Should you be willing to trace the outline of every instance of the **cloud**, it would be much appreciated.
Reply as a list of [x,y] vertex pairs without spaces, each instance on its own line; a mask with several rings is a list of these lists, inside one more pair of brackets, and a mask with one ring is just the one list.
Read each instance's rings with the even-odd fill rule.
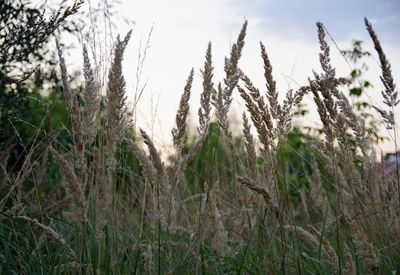
[[316,21],[322,21],[335,35],[338,40],[344,38],[348,33],[358,30],[363,24],[363,17],[367,17],[375,21],[377,29],[382,36],[387,36],[398,41],[400,39],[397,34],[397,30],[393,26],[400,24],[400,2],[397,0],[384,0],[380,1],[370,0],[340,0],[330,1],[308,0],[299,1],[285,0],[276,1],[268,0],[259,0],[256,5],[247,6],[245,1],[241,2],[243,7],[250,15],[261,19],[268,30],[278,31],[287,37],[295,37],[299,39],[303,37],[312,38],[312,33],[309,31]]

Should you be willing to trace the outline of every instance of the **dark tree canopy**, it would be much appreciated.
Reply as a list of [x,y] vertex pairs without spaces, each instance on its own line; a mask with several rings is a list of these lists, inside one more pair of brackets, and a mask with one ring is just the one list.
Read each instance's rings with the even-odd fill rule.
[[0,2],[0,66],[4,67],[15,61],[18,62],[28,61],[31,56],[36,56],[43,45],[49,37],[65,20],[69,16],[77,11],[82,3],[81,1],[76,2],[72,7],[68,7],[64,10],[60,9],[52,14],[49,18],[46,18],[43,11],[29,7],[28,2],[23,0],[6,0]]
[[0,3],[0,142],[7,138],[10,131],[8,123],[10,117],[18,117],[22,115],[26,99],[29,94],[30,87],[24,80],[31,76],[34,71],[33,69],[38,62],[44,60],[48,50],[45,45],[52,34],[58,29],[62,31],[72,31],[71,25],[68,25],[66,19],[71,15],[77,12],[83,2],[84,1],[78,0],[70,7],[60,8],[47,16],[44,11],[30,6],[30,1],[24,0],[1,0]]

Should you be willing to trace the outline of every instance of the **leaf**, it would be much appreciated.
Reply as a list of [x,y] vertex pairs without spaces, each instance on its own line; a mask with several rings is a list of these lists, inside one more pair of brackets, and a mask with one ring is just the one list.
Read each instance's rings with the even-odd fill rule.
[[350,94],[351,96],[355,96],[360,97],[362,94],[362,89],[359,87],[355,87],[350,89]]

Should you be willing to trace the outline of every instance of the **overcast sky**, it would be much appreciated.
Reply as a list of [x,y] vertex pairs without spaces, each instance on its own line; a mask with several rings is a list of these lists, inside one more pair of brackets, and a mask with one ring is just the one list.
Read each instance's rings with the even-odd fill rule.
[[[370,71],[366,77],[375,85],[375,89],[369,91],[372,100],[378,105],[381,100],[377,59],[362,20],[366,15],[373,24],[392,66],[394,76],[397,83],[400,78],[400,53],[397,49],[400,42],[398,26],[400,26],[400,0],[334,0],[330,1],[306,0],[197,0],[122,0],[115,7],[118,15],[135,21],[132,38],[126,54],[124,64],[130,100],[134,90],[138,51],[140,39],[144,44],[150,28],[154,27],[141,81],[148,82],[138,107],[138,125],[153,134],[158,145],[168,144],[171,140],[170,130],[173,126],[175,115],[187,76],[192,66],[196,71],[190,109],[193,119],[197,119],[196,115],[201,91],[201,78],[199,70],[202,66],[208,41],[213,42],[213,59],[215,66],[215,83],[223,80],[223,62],[245,19],[249,21],[246,44],[240,65],[262,91],[264,87],[262,63],[259,54],[259,40],[265,44],[274,68],[274,73],[280,94],[284,96],[289,86],[295,88],[306,83],[313,69],[319,70],[318,55],[319,48],[315,24],[316,20],[323,22],[340,49],[349,49],[353,38],[365,40],[364,48],[374,53],[375,59],[369,59]],[[338,76],[348,76],[350,69],[336,47],[328,39],[332,53],[332,62],[337,67]],[[233,119],[239,122],[240,112],[243,108],[243,101],[236,94],[234,104]],[[117,32],[124,34],[128,29],[126,25],[117,26]],[[312,102],[306,99],[310,109],[314,108]],[[389,150],[391,145],[385,145]]]

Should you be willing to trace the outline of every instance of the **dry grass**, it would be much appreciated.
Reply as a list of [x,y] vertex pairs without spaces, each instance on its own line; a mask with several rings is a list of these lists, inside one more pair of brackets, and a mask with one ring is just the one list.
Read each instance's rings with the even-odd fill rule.
[[[0,150],[1,174],[10,179],[0,181],[0,190],[8,189],[8,197],[20,186],[34,177],[32,167],[47,146],[61,169],[65,185],[58,185],[37,218],[31,218],[22,210],[8,211],[14,208],[2,194],[1,210],[8,215],[0,216],[0,223],[9,216],[26,221],[43,231],[46,236],[73,251],[77,258],[62,260],[64,268],[79,260],[78,269],[96,273],[122,272],[173,273],[183,272],[198,273],[232,272],[243,273],[311,273],[378,274],[389,273],[399,268],[400,212],[395,198],[400,190],[390,179],[381,180],[376,162],[372,161],[373,147],[366,133],[362,119],[355,114],[343,91],[344,79],[337,77],[330,61],[330,48],[325,39],[325,27],[317,22],[322,73],[309,78],[307,84],[296,91],[287,91],[284,101],[279,103],[272,67],[264,44],[260,43],[267,92],[263,95],[239,66],[247,28],[246,20],[225,62],[225,79],[214,86],[211,43],[207,47],[204,65],[197,140],[191,144],[185,141],[190,97],[194,74],[192,69],[185,85],[172,134],[176,152],[170,165],[165,164],[154,142],[144,130],[140,128],[140,135],[148,151],[142,149],[127,113],[125,82],[122,67],[123,55],[131,35],[130,31],[122,41],[118,36],[115,44],[108,79],[105,110],[100,108],[100,98],[86,47],[83,51],[85,86],[81,107],[75,91],[71,90],[62,51],[58,46],[64,94],[71,123],[72,137],[71,152],[65,152],[55,141],[58,131],[37,144],[26,157],[20,172],[15,177],[6,169],[12,140]],[[306,152],[295,152],[303,158],[296,163],[284,156],[293,130],[291,123],[296,108],[307,93],[312,94],[322,123],[323,139],[310,138]],[[380,112],[388,126],[395,125],[392,119],[397,95],[389,64],[371,24],[365,22],[381,60],[384,103],[392,110]],[[235,145],[228,118],[233,95],[237,90],[248,110],[243,115],[243,148]],[[25,189],[20,188],[17,202],[33,213],[46,194],[37,192],[35,201],[23,200]],[[50,217],[68,221],[70,225],[58,226],[63,234],[45,224]],[[8,252],[0,246],[0,253],[8,259],[19,256]],[[219,128],[211,127],[213,105]],[[301,174],[293,172],[296,166],[301,166]],[[252,126],[256,130],[258,141],[252,135]],[[4,187],[7,181],[14,184]],[[74,219],[66,219],[69,213]]]

